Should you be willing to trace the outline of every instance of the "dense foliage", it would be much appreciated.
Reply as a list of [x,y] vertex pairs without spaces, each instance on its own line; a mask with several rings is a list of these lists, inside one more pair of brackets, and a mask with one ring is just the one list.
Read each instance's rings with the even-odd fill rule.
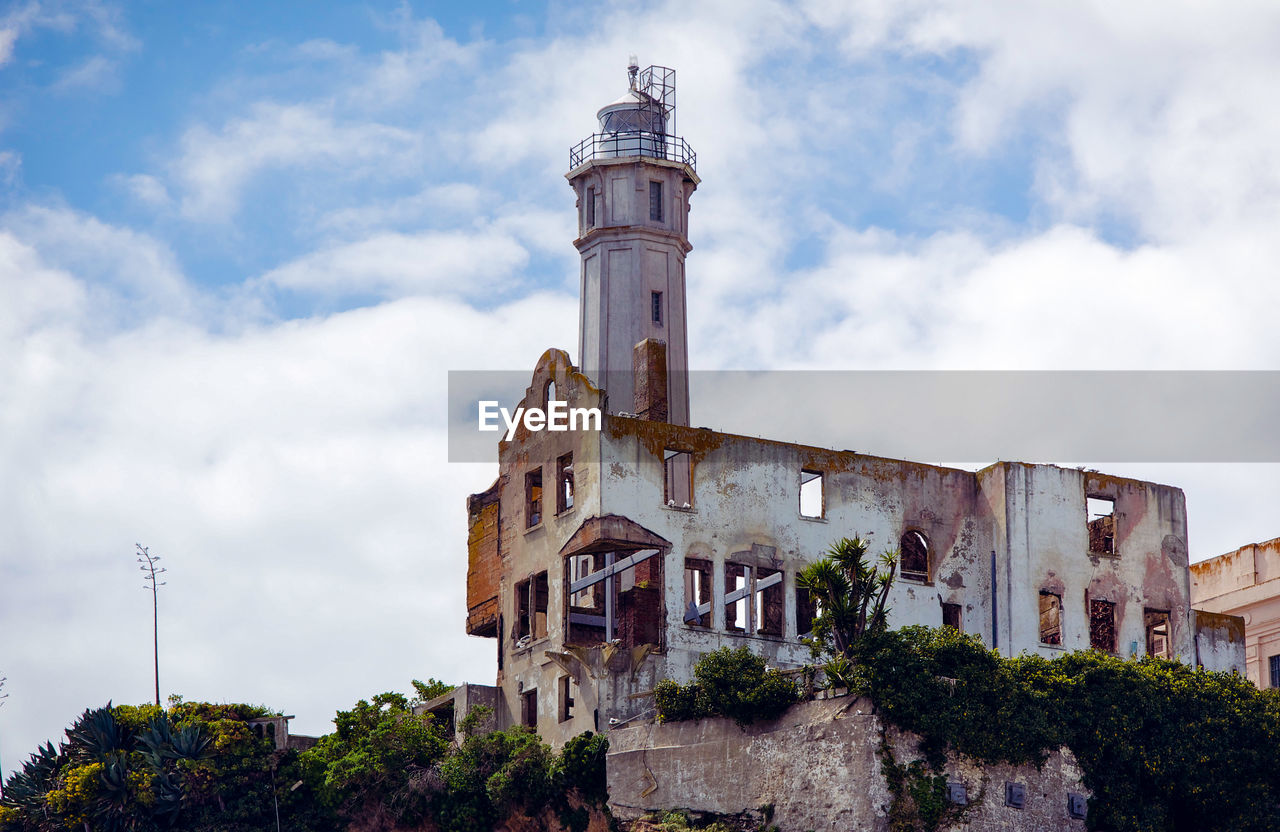
[[307,792],[286,788],[303,777],[296,755],[275,754],[272,741],[254,732],[249,720],[269,714],[265,708],[245,705],[216,705],[175,701],[167,711],[153,705],[102,707],[85,711],[67,730],[65,743],[46,743],[5,783],[4,800],[0,807],[0,829],[27,832],[74,829],[117,831],[182,828],[198,832],[256,830],[273,821],[277,807],[295,822],[281,825],[285,829],[311,829],[315,816]]
[[936,771],[947,748],[989,763],[1039,763],[1056,747],[1068,746],[1081,764],[1085,785],[1092,791],[1088,827],[1123,832],[1162,830],[1194,832],[1280,829],[1280,697],[1272,690],[1260,691],[1238,674],[1205,672],[1180,663],[1156,659],[1128,661],[1093,651],[1071,653],[1052,660],[1026,655],[1008,660],[985,648],[977,638],[948,628],[911,627],[880,634],[864,651],[857,673],[859,687],[871,696],[885,719],[924,738],[924,751]]
[[671,680],[663,680],[654,690],[659,721],[670,722],[713,716],[726,716],[743,725],[759,720],[773,719],[798,699],[798,692],[794,682],[777,671],[768,668],[764,659],[743,647],[732,650],[726,647],[705,655],[695,665],[693,682],[681,685]]
[[278,828],[295,832],[430,830],[465,832],[491,829],[514,814],[537,818],[553,814],[565,829],[586,830],[592,806],[602,808],[607,798],[604,763],[608,740],[588,732],[569,741],[558,755],[524,727],[482,734],[475,730],[486,714],[475,712],[461,724],[466,736],[459,745],[426,714],[413,714],[412,705],[449,691],[449,685],[414,682],[416,698],[383,692],[336,715],[335,730],[306,751],[276,751],[272,740],[256,733],[248,720],[268,714],[262,707],[175,702],[166,711],[154,706],[108,706],[85,712],[67,731],[65,743],[43,745],[7,783],[0,811],[1,832],[52,832],[56,830],[244,832]]

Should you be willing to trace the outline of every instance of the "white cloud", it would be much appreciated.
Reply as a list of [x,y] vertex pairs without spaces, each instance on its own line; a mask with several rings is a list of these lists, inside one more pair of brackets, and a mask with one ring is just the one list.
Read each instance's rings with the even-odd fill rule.
[[166,208],[172,205],[172,200],[163,182],[155,176],[144,174],[123,175],[115,174],[110,177],[111,182],[141,204],[153,209]]
[[0,28],[0,67],[12,61],[14,46],[18,35],[18,31],[16,27],[9,26]]
[[77,65],[64,70],[50,88],[54,93],[68,93],[82,90],[103,91],[115,91],[119,90],[118,62],[101,55],[93,55]]
[[172,168],[181,193],[181,211],[190,219],[219,221],[229,219],[238,209],[243,190],[255,177],[278,168],[304,168],[349,178],[359,176],[385,176],[412,167],[421,138],[407,130],[372,122],[342,123],[323,110],[314,106],[256,103],[247,117],[230,120],[215,132],[199,125],[184,133],[181,153]]
[[283,289],[338,296],[371,294],[390,297],[425,294],[457,294],[473,297],[491,292],[502,283],[510,284],[513,273],[527,262],[528,256],[524,248],[510,236],[495,231],[459,232],[428,232],[419,234],[381,233],[356,242],[337,246],[311,254],[273,270],[262,278],[264,283]]

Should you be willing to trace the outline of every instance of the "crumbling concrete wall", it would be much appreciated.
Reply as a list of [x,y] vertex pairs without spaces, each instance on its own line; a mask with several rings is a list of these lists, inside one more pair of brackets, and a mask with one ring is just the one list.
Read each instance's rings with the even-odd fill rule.
[[1194,614],[1195,620],[1195,644],[1197,663],[1209,671],[1234,671],[1243,673],[1246,667],[1246,627],[1244,617],[1196,610]]
[[[622,820],[634,819],[649,811],[680,809],[731,815],[773,805],[775,822],[783,832],[854,830],[881,832],[888,829],[892,797],[882,771],[879,749],[884,735],[899,765],[918,759],[917,738],[891,729],[885,734],[867,699],[842,697],[794,705],[776,721],[741,728],[727,719],[638,725],[611,732],[607,762],[611,810]],[[1069,750],[1052,753],[1043,767],[981,766],[970,760],[949,758],[946,767],[947,780],[965,784],[969,805],[960,818],[941,828],[1047,832],[1085,829],[1084,821],[1068,816],[1068,794],[1089,795],[1080,784],[1081,773]],[[1022,784],[1025,796],[1023,809],[1005,806],[1005,782]]]

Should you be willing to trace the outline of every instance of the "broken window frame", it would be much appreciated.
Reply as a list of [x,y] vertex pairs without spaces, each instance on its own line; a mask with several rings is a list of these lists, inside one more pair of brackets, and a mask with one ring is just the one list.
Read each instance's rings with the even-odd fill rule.
[[685,603],[684,622],[686,626],[709,629],[713,626],[713,587],[714,564],[710,560],[695,558],[686,558],[684,569]]
[[663,505],[671,509],[688,511],[693,509],[693,458],[691,452],[667,447],[663,452],[663,472],[664,488]]
[[[1062,595],[1042,589],[1039,594],[1039,644],[1046,646],[1062,647]],[[1051,613],[1049,626],[1046,626],[1046,613]]]
[[543,482],[542,466],[526,472],[525,483],[525,498],[526,528],[533,528],[541,524],[542,520]]
[[532,642],[545,638],[549,633],[548,609],[549,605],[549,586],[548,571],[543,571],[518,582],[514,587],[515,609],[515,621],[512,632],[512,639],[520,649]]
[[1174,658],[1171,639],[1171,616],[1169,610],[1165,610],[1146,608],[1144,612],[1144,628],[1146,636],[1146,651],[1148,656],[1156,657],[1170,660]]
[[[619,623],[617,614],[620,577],[629,572],[634,578],[634,567],[660,554],[662,549],[650,548],[635,551],[619,560],[617,551],[603,552],[604,563],[603,567],[582,578],[569,581],[568,596],[573,598],[597,585],[603,584],[602,614],[593,614],[578,612],[571,608],[567,612],[567,623],[571,629],[574,625],[604,629],[604,643],[615,641]],[[572,553],[567,558],[576,556]]]
[[[776,630],[764,631],[762,618],[767,600],[771,599],[776,603],[782,603],[784,573],[780,570],[766,569],[743,563],[726,561],[724,565],[724,595],[722,605],[724,610],[726,631],[746,635],[767,635],[781,637],[785,611],[779,614]],[[741,610],[743,620],[740,626],[737,622]],[[768,575],[760,577],[761,571],[768,571]],[[742,581],[741,587],[735,584],[738,580]]]
[[[922,532],[916,529],[906,529],[900,538],[899,555],[899,577],[906,581],[921,583],[928,583],[930,579],[930,543],[928,537]],[[913,539],[918,540],[922,549],[923,563],[923,569],[909,569],[907,559],[908,541]]]
[[1088,602],[1090,648],[1112,654],[1116,652],[1117,639],[1116,626],[1116,603],[1101,599],[1090,598]]
[[520,694],[521,708],[521,724],[525,727],[532,729],[536,731],[538,726],[538,703],[537,688],[533,687],[523,691]]
[[[825,473],[819,470],[802,468],[800,473],[799,512],[801,517],[809,519],[825,519]],[[806,507],[813,509],[813,482],[817,482],[816,513],[810,513],[806,511]],[[808,491],[808,499],[805,498]]]
[[562,723],[571,720],[574,716],[573,710],[577,700],[573,695],[575,686],[572,676],[564,675],[559,678],[557,687],[558,693],[558,721]]
[[[1115,498],[1099,494],[1086,494],[1085,504],[1086,516],[1086,527],[1088,539],[1088,549],[1091,554],[1114,556],[1118,554],[1116,539],[1116,523]],[[1094,510],[1102,508],[1104,502],[1110,510],[1106,514]]]
[[559,456],[556,462],[556,469],[557,487],[556,491],[557,505],[557,515],[563,514],[574,507],[574,495],[575,484],[572,452]]

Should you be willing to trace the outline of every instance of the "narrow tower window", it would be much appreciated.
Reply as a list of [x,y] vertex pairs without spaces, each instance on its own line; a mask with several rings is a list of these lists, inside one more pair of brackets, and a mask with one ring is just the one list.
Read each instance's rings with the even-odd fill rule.
[[572,453],[560,456],[557,460],[556,467],[559,484],[557,491],[557,513],[563,513],[574,506],[574,474]]
[[660,326],[662,325],[662,292],[651,292],[651,319],[654,324]]
[[655,181],[649,182],[649,205],[650,221],[663,222],[663,186],[661,182]]
[[594,186],[588,188],[586,193],[585,216],[585,224],[587,228],[594,227],[596,222],[596,190]]

